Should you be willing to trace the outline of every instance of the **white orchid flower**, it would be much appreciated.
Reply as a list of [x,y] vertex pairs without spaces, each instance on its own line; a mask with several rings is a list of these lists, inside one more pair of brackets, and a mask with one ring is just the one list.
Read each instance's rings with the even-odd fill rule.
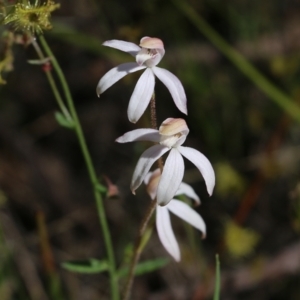
[[170,151],[165,163],[162,174],[157,187],[157,201],[159,205],[166,205],[175,195],[182,181],[184,173],[184,165],[183,156],[192,162],[199,170],[204,178],[209,195],[212,194],[215,183],[215,175],[211,164],[207,158],[201,153],[193,148],[181,146],[184,142],[189,131],[185,120],[181,119],[167,118],[162,124],[158,130],[154,129],[137,129],[126,133],[122,136],[115,140],[120,143],[136,141],[150,141],[160,143],[151,147],[142,153],[134,172],[131,184],[131,189],[134,194],[136,190],[144,180],[154,162],[167,152]]
[[155,76],[157,76],[169,90],[178,109],[185,114],[187,114],[186,97],[184,89],[179,79],[170,72],[162,68],[156,66],[160,61],[164,55],[165,52],[163,43],[159,38],[143,37],[140,42],[140,46],[130,42],[115,40],[110,40],[103,43],[104,46],[111,47],[128,53],[136,58],[136,62],[124,63],[108,71],[100,80],[96,89],[98,96],[115,83],[128,74],[144,69],[146,69],[139,79],[136,85],[130,100],[128,108],[128,118],[133,123],[137,122],[146,109],[154,92],[155,80]]
[[[159,238],[162,244],[166,250],[176,261],[180,261],[180,251],[179,246],[174,234],[171,223],[170,218],[169,212],[171,212],[180,218],[201,231],[203,234],[203,239],[206,234],[206,227],[204,222],[202,218],[198,213],[185,203],[176,199],[172,199],[166,206],[157,205],[156,210],[156,226]],[[152,199],[153,201],[156,197],[157,189],[161,174],[160,169],[156,169],[155,171],[147,174],[144,181],[147,187],[147,191]],[[178,190],[174,196],[183,194],[196,201],[197,204],[201,204],[199,198],[195,192],[192,187],[187,184],[182,182]]]

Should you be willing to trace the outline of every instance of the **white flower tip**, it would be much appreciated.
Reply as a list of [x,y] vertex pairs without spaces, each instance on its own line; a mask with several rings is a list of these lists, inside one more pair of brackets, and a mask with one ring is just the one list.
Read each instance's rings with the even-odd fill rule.
[[212,196],[214,190],[215,184],[215,174],[212,166],[210,162],[204,157],[206,161],[206,166],[203,170],[203,172],[202,173],[200,169],[200,173],[201,172],[203,177],[205,181],[206,186],[209,196]]
[[214,188],[214,183],[212,186],[208,186],[207,189],[209,196],[212,196]]
[[181,103],[181,106],[177,106],[177,107],[183,114],[188,115],[188,113],[186,104],[187,100],[185,95],[185,98],[181,100],[183,103]]
[[122,136],[118,137],[116,140],[115,138],[115,142],[121,143],[125,143],[124,138],[125,137]]
[[109,46],[110,42],[110,40],[106,41],[101,44],[104,46]]
[[148,49],[164,49],[164,45],[162,41],[163,40],[161,40],[157,38],[147,37],[148,36],[144,37],[140,40],[140,47]]
[[180,262],[181,258],[180,256],[178,257],[174,257],[173,255],[173,257],[176,262]]
[[128,116],[129,121],[134,124],[136,124],[136,123],[138,120],[134,118],[131,118]]
[[[181,104],[181,106],[177,106],[177,107],[183,114],[188,115],[186,104]],[[185,102],[188,100],[184,100]]]
[[206,233],[202,233],[202,237],[200,238],[205,239],[206,237]]
[[102,80],[100,80],[96,88],[96,93],[99,98],[100,98],[101,93],[102,93],[100,85],[100,81]]
[[136,185],[135,187],[133,181],[130,186],[131,191],[133,195],[136,195],[136,192],[135,192],[137,188]]

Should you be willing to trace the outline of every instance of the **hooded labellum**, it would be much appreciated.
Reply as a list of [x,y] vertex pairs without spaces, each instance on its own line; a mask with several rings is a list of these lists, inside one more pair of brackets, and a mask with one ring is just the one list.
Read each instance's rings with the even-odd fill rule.
[[170,151],[165,163],[158,185],[156,195],[158,204],[162,206],[167,205],[176,193],[182,181],[184,173],[184,157],[191,161],[199,170],[204,178],[209,195],[212,194],[215,183],[215,175],[211,164],[207,158],[201,153],[193,148],[181,146],[184,142],[189,131],[185,121],[182,119],[167,118],[162,124],[158,130],[154,129],[137,129],[126,133],[117,139],[116,142],[123,143],[137,141],[150,141],[160,143],[151,147],[143,152],[135,168],[131,184],[131,189],[133,193],[138,188],[145,178],[154,163],[167,152]]
[[[157,205],[156,210],[156,226],[159,238],[162,244],[166,250],[176,261],[180,261],[180,251],[179,246],[174,234],[171,223],[169,213],[171,212],[197,229],[199,229],[203,234],[204,238],[206,234],[206,227],[204,222],[202,218],[198,213],[185,203],[176,199],[172,199],[166,206]],[[147,191],[153,201],[156,196],[158,185],[161,175],[160,169],[156,169],[155,171],[147,174],[144,181],[147,187]],[[174,196],[183,194],[194,200],[197,204],[201,204],[199,198],[195,192],[192,187],[187,184],[182,182]]]
[[103,45],[117,49],[126,52],[135,57],[136,62],[124,63],[108,71],[100,80],[96,89],[98,96],[115,83],[128,74],[144,69],[146,69],[139,79],[136,85],[130,100],[128,108],[128,118],[132,123],[136,123],[140,118],[146,109],[154,92],[155,80],[155,75],[167,87],[173,98],[175,104],[179,110],[185,114],[187,114],[186,101],[186,97],[184,89],[179,79],[170,72],[162,68],[156,66],[161,60],[165,52],[163,43],[159,38],[143,37],[140,42],[140,46],[130,42],[116,40],[112,40],[104,42]]

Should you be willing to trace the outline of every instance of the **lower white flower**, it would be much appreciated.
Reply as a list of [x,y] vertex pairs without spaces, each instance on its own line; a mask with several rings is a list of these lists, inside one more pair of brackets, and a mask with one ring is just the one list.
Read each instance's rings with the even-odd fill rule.
[[[198,213],[185,203],[176,199],[172,199],[167,205],[163,206],[157,205],[156,210],[156,226],[159,238],[162,244],[166,250],[176,261],[180,261],[180,251],[179,246],[174,234],[171,223],[170,216],[169,212],[171,212],[180,218],[201,231],[203,234],[203,239],[206,234],[206,227],[204,222],[202,218]],[[148,173],[144,181],[147,186],[147,191],[152,199],[155,200],[158,184],[161,174],[159,168],[153,172]],[[199,204],[200,202],[199,198],[192,188],[192,187],[182,182],[175,196],[183,194],[193,199]]]
[[167,118],[162,124],[158,130],[152,129],[137,129],[126,133],[115,141],[122,143],[137,141],[150,141],[160,143],[151,147],[142,153],[134,172],[131,184],[131,189],[133,193],[140,185],[156,160],[169,151],[157,189],[157,202],[161,205],[166,205],[174,196],[178,189],[184,174],[184,163],[183,156],[192,162],[199,170],[201,172],[206,184],[209,195],[212,194],[215,183],[215,175],[211,164],[207,158],[201,153],[193,148],[181,146],[184,142],[189,131],[189,130],[184,119],[179,119]]

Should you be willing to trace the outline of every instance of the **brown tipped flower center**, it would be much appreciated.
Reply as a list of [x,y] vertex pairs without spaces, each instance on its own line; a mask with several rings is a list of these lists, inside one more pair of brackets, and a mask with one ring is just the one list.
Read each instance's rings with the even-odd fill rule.
[[35,13],[30,13],[28,16],[28,20],[33,23],[37,23],[39,19],[38,15]]

